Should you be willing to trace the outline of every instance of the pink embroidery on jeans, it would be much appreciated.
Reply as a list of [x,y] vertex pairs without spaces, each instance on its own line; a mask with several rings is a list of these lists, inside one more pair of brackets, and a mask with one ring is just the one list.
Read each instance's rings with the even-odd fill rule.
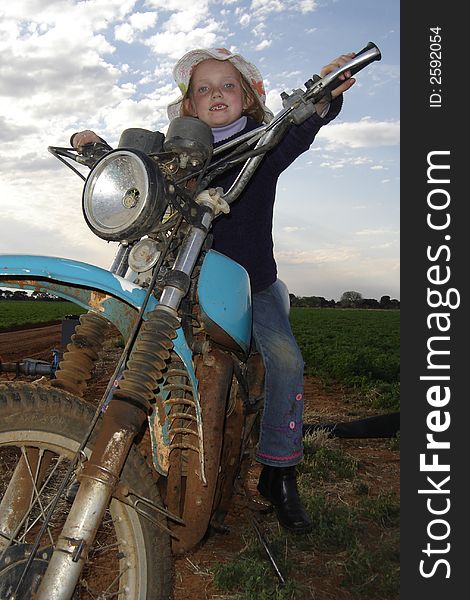
[[298,401],[302,400],[303,395],[300,393],[296,395],[296,400]]
[[292,430],[296,429],[295,428],[295,421],[291,421],[289,424],[289,428]]
[[279,461],[293,459],[303,455],[303,450],[300,450],[291,455],[282,457],[278,456],[274,456],[269,454],[259,452],[255,453],[259,456]]

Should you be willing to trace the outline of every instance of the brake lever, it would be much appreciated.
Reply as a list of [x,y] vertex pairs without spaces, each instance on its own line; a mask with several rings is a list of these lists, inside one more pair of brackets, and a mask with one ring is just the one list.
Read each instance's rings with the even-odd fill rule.
[[[77,149],[73,147],[63,147],[49,146],[48,151],[80,177],[82,180],[86,181],[86,177],[68,161],[63,159],[66,158],[69,160],[91,168],[97,163],[99,159],[113,149],[105,143],[97,142],[95,143],[85,145]],[[85,147],[86,149],[86,155],[82,152]]]

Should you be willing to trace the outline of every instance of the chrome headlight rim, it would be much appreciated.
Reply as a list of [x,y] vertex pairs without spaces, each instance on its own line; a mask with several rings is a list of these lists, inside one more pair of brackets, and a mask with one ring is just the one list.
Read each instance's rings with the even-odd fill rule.
[[[131,148],[119,148],[109,152],[96,163],[90,172],[85,183],[82,196],[82,210],[86,223],[93,233],[102,239],[115,242],[132,241],[138,239],[149,233],[165,212],[166,206],[165,181],[157,166],[144,152]],[[116,162],[124,159],[135,161],[144,177],[144,190],[136,190],[144,193],[145,197],[140,207],[135,210],[133,214],[129,214],[128,222],[122,225],[114,226],[105,224],[94,214],[93,205],[93,196],[97,182],[107,168]],[[118,205],[120,197],[117,191],[113,201]],[[121,190],[121,201],[125,200]]]

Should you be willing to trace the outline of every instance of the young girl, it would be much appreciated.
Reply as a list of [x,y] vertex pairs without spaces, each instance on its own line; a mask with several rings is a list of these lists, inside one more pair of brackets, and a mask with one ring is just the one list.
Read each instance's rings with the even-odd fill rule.
[[[253,339],[265,365],[265,384],[264,407],[256,458],[263,466],[258,486],[259,493],[274,505],[280,524],[293,532],[305,532],[311,529],[312,523],[299,498],[296,481],[296,466],[302,459],[303,370],[304,362],[289,323],[289,298],[287,288],[277,277],[277,268],[273,253],[273,210],[278,177],[299,155],[308,150],[320,128],[336,117],[342,105],[342,94],[354,84],[355,79],[345,76],[342,84],[333,90],[331,103],[323,101],[315,106],[316,112],[300,125],[292,125],[280,143],[264,157],[254,175],[240,196],[230,207],[230,212],[217,218],[212,225],[213,248],[238,262],[247,270],[251,280],[253,313]],[[234,54],[223,48],[193,50],[184,55],[176,64],[173,72],[182,96],[167,107],[170,120],[179,116],[192,116],[200,119],[212,128],[215,147],[271,120],[273,115],[265,105],[266,97],[262,77],[257,68],[238,54]],[[240,170],[235,167],[213,180],[212,185],[227,191]],[[99,140],[97,135],[88,130],[72,135],[72,144],[76,147]],[[339,56],[320,71],[322,77],[352,59],[354,53]]]

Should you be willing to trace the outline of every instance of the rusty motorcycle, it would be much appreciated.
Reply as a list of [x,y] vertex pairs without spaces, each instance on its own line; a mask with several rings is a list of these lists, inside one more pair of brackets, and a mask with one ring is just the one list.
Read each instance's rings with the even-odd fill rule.
[[[314,76],[301,88],[283,96],[283,108],[271,122],[213,149],[211,128],[191,116],[173,119],[166,135],[139,129],[124,130],[117,150],[98,143],[80,153],[71,148],[49,147],[50,151],[84,179],[83,214],[90,229],[103,240],[119,242],[119,249],[109,270],[76,261],[40,256],[0,256],[0,285],[53,293],[86,309],[49,385],[17,381],[0,383],[0,454],[5,483],[0,505],[0,598],[7,599],[125,598],[129,600],[162,600],[171,597],[172,554],[192,550],[211,527],[221,529],[237,482],[242,485],[253,458],[263,390],[263,366],[258,355],[251,353],[251,309],[249,276],[241,266],[210,248],[210,227],[216,215],[212,203],[195,202],[217,174],[239,165],[240,171],[232,187],[222,193],[229,206],[243,190],[266,152],[275,146],[293,123],[300,123],[313,113],[313,105],[338,84],[346,70],[353,74],[381,57],[378,47],[371,42],[348,63],[324,77]],[[82,399],[111,322],[119,330],[125,345],[98,407]],[[87,178],[72,164],[76,162],[91,168]]]

